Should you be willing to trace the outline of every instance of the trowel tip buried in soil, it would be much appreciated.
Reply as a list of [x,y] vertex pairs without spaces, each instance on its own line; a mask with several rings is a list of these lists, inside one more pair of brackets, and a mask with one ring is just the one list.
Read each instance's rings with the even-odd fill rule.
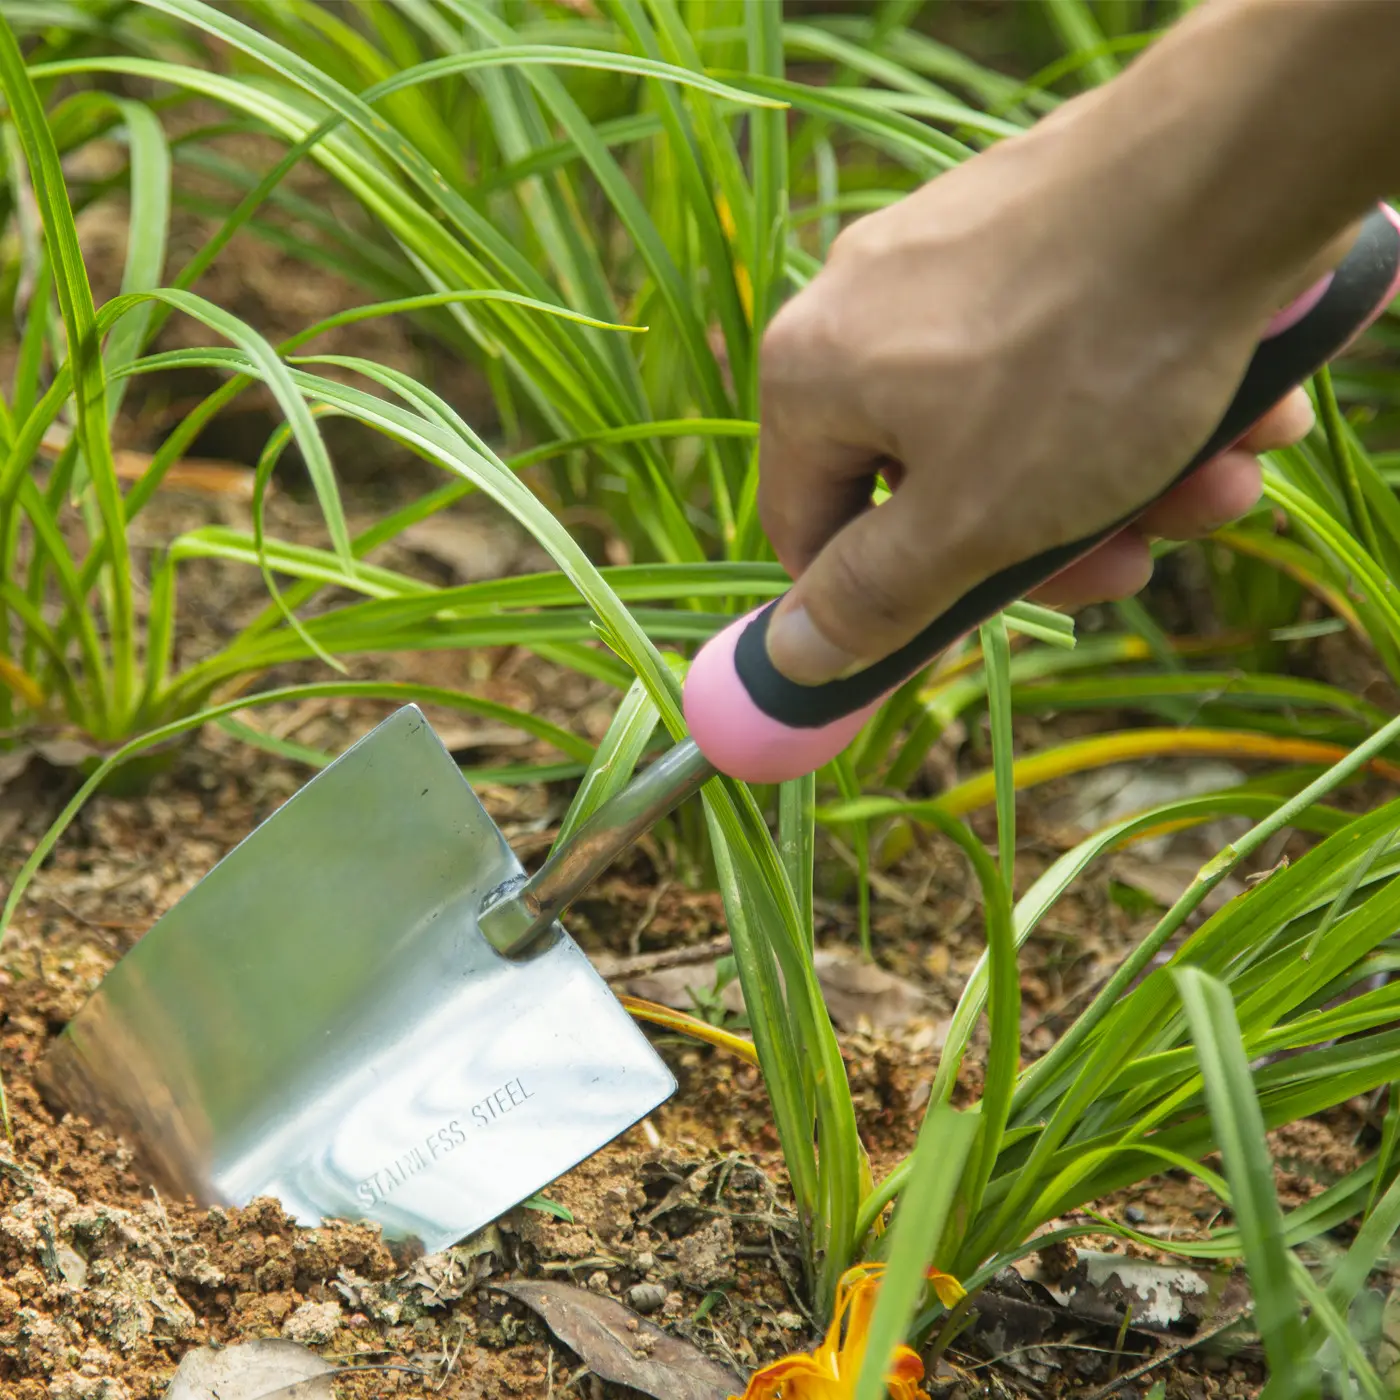
[[480,934],[476,919],[484,896],[524,872],[418,707],[407,705],[354,745],[238,845],[117,964],[51,1048],[40,1073],[46,1092],[58,1105],[121,1133],[162,1189],[207,1203],[239,1205],[269,1195],[305,1224],[335,1217],[376,1222],[388,1237],[438,1250],[481,1227],[595,1152],[671,1096],[676,1082],[646,1039],[562,927],[544,949],[522,963],[500,957]]

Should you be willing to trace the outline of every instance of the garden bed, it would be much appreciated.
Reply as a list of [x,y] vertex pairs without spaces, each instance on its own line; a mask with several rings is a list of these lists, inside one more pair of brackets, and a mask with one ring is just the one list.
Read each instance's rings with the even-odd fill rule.
[[[443,1260],[398,1261],[366,1227],[296,1228],[272,1202],[224,1213],[158,1197],[117,1142],[79,1122],[54,1120],[31,1082],[35,1060],[116,958],[228,849],[310,777],[309,768],[249,747],[210,725],[137,794],[102,793],[87,806],[29,891],[0,959],[0,1057],[16,1135],[0,1170],[0,1394],[23,1400],[158,1396],[190,1346],[272,1336],[298,1339],[345,1366],[378,1368],[340,1378],[342,1395],[627,1395],[598,1382],[532,1311],[492,1287],[511,1278],[554,1278],[642,1304],[653,1319],[740,1375],[786,1351],[810,1348],[821,1330],[803,1312],[792,1214],[767,1103],[755,1069],[715,1049],[658,1037],[681,1086],[672,1102],[549,1190],[573,1221],[521,1209]],[[879,871],[873,897],[874,974],[858,956],[854,889],[840,853],[828,845],[819,860],[818,935],[860,1121],[877,1178],[910,1148],[949,1013],[982,947],[977,893],[943,843],[908,828],[903,852]],[[1226,1296],[1176,1329],[1124,1329],[1057,1303],[1046,1285],[1077,1267],[1063,1251],[1029,1265],[1024,1295],[1003,1279],[975,1325],[932,1372],[931,1394],[1086,1395],[1219,1325]],[[1206,838],[1185,836],[1153,860],[1109,862],[1036,932],[1023,958],[1023,1053],[1032,1058],[1187,878]],[[704,989],[726,930],[718,897],[687,887],[662,844],[650,840],[582,900],[568,921],[575,937],[621,989],[671,997],[688,976]],[[425,653],[358,668],[364,674],[460,685],[601,735],[612,704],[604,689],[517,652]],[[1294,1205],[1357,1163],[1367,1104],[1274,1134],[1281,1199]],[[1034,790],[1021,804],[1018,878],[1026,882],[1074,839],[1113,786],[1100,773]],[[1253,1394],[1260,1374],[1246,1337],[1191,1348],[1120,1393],[1141,1394],[1150,1380],[1167,1379],[1169,1396]],[[1219,1204],[1191,1179],[1172,1173],[1099,1207],[1146,1230],[1194,1238],[1219,1219]],[[336,753],[388,712],[382,703],[332,699],[257,711],[256,724],[284,739]],[[6,883],[73,779],[38,757],[0,795]],[[568,799],[563,785],[483,789],[484,803],[527,861],[542,854]],[[213,564],[201,589],[187,589],[190,634],[260,604],[256,580]],[[480,767],[528,758],[530,740],[431,714],[461,761]],[[212,508],[197,498],[172,495],[147,527],[154,532]],[[500,527],[462,511],[459,538],[490,542]],[[283,498],[280,528],[294,533],[301,506]],[[1180,782],[1189,764],[1155,767],[1155,779]],[[951,748],[943,757],[952,770],[979,764]],[[1104,1237],[1085,1249],[1123,1253],[1123,1245]],[[974,1051],[963,1078],[975,1090],[980,1068]]]

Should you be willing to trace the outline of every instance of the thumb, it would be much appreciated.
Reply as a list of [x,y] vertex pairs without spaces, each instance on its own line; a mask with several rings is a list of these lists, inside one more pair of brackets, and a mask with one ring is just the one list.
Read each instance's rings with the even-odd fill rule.
[[955,563],[934,544],[930,521],[938,517],[918,507],[907,486],[884,503],[859,515],[830,539],[774,611],[767,633],[767,653],[776,669],[797,683],[815,685],[855,672],[891,653],[916,635],[975,581],[957,587]]

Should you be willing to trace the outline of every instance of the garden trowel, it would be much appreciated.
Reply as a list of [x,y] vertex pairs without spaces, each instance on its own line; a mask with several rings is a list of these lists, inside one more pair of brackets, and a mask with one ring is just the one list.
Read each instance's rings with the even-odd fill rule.
[[[304,1224],[336,1217],[377,1222],[388,1237],[439,1250],[489,1222],[589,1156],[662,1103],[676,1087],[667,1067],[553,915],[639,834],[690,793],[711,771],[695,750],[660,760],[584,824],[531,881],[419,709],[410,705],[395,713],[324,769],[222,860],[125,955],[54,1044],[41,1067],[40,1084],[60,1105],[122,1134],[163,1189],[208,1204],[240,1204],[271,1195]],[[495,910],[494,947],[479,918],[489,903]]]
[[[821,686],[796,685],[774,669],[765,648],[772,603],[732,624],[701,649],[685,680],[685,717],[692,734],[612,797],[528,878],[421,713],[405,707],[335,761],[229,855],[115,967],[50,1052],[40,1078],[59,1103],[121,1132],[168,1188],[204,1201],[240,1204],[266,1193],[305,1222],[330,1217],[364,1218],[434,1251],[480,1227],[610,1141],[674,1091],[669,1072],[557,921],[560,913],[622,849],[718,771],[753,782],[774,783],[813,772],[841,751],[883,699],[950,644],[1084,554],[1132,516],[987,577],[891,656]],[[1175,480],[1237,441],[1264,413],[1347,344],[1400,290],[1400,217],[1384,205],[1368,216],[1344,262],[1269,326],[1223,419]]]

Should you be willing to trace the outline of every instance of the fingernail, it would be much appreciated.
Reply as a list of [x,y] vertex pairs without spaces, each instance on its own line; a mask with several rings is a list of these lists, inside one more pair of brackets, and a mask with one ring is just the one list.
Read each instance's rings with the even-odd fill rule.
[[775,611],[766,636],[768,655],[776,669],[789,679],[801,684],[816,685],[833,679],[852,669],[859,659],[829,641],[816,627],[804,607],[800,606]]

